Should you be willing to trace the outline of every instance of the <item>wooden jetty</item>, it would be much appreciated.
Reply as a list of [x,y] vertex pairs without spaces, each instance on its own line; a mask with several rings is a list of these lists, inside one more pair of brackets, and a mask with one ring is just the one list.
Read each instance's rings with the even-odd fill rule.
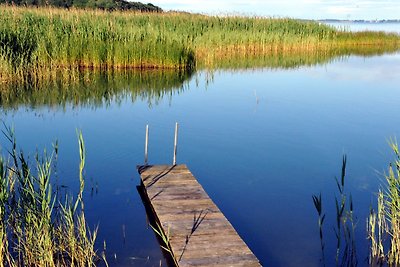
[[261,266],[259,261],[240,237],[233,227],[207,194],[203,188],[185,165],[145,165],[138,167],[138,169],[147,199],[157,223],[166,236],[169,235],[169,242],[168,246],[172,255],[179,267],[190,266]]

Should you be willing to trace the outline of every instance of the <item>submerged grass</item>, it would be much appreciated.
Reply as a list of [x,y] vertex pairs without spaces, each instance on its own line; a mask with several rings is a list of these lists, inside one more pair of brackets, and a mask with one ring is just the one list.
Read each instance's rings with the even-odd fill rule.
[[232,57],[242,57],[283,53],[304,53],[311,54],[317,51],[343,51],[362,46],[366,46],[372,49],[399,49],[399,35],[370,32],[357,33],[343,32],[316,22],[289,19],[234,17],[222,17],[170,12],[161,14],[126,12],[110,12],[95,10],[67,10],[47,7],[39,8],[26,8],[2,5],[0,11],[0,80],[8,80],[14,77],[25,78],[27,72],[34,76],[41,76],[46,71],[56,68],[68,69],[75,68],[100,68],[104,69],[127,68],[162,68],[189,69],[212,66],[224,59]]
[[99,259],[94,248],[94,243],[96,239],[97,229],[92,231],[88,229],[84,214],[82,194],[84,187],[83,169],[85,160],[85,150],[82,135],[79,133],[80,163],[79,175],[80,179],[80,187],[77,199],[74,202],[70,196],[57,196],[53,190],[51,181],[53,161],[57,153],[56,147],[50,155],[45,152],[41,157],[37,154],[35,158],[35,168],[33,169],[22,151],[18,150],[13,129],[5,127],[4,135],[11,142],[11,147],[8,151],[10,158],[7,160],[0,156],[0,266],[94,266]]

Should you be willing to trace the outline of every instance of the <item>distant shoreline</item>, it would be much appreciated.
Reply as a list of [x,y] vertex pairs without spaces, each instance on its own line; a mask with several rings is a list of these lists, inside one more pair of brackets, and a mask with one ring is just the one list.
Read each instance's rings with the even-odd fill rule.
[[331,19],[321,19],[315,21],[321,22],[325,22],[330,23],[334,22],[343,23],[369,23],[373,24],[380,23],[400,23],[400,19],[392,20],[394,19],[386,20],[349,20]]

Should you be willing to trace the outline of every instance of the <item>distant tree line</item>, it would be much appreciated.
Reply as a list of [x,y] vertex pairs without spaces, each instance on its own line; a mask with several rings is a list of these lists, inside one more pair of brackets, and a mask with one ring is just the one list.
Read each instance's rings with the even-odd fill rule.
[[131,2],[124,0],[0,0],[0,4],[12,4],[16,5],[37,6],[51,6],[68,8],[72,7],[81,8],[97,8],[107,10],[135,10],[143,12],[160,12],[164,11],[161,8],[150,3],[146,4],[139,2]]

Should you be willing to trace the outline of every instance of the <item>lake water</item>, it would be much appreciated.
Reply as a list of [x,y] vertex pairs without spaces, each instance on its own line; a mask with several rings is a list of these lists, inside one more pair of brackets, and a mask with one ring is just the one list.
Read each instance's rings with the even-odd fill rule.
[[366,30],[371,31],[382,31],[396,33],[400,34],[400,23],[398,22],[347,22],[343,21],[341,22],[327,22],[327,24],[331,25],[339,29],[353,31],[362,31]]
[[[320,266],[320,252],[317,219],[311,196],[322,191],[327,219],[326,228],[327,258],[333,259],[335,244],[333,229],[335,214],[334,197],[337,191],[334,177],[340,175],[342,155],[346,154],[348,158],[346,189],[352,194],[357,218],[358,258],[361,265],[365,265],[369,245],[365,239],[365,223],[371,204],[375,205],[375,195],[383,179],[381,175],[393,157],[388,146],[388,139],[400,136],[400,114],[399,110],[400,88],[400,53],[367,57],[353,56],[335,59],[314,65],[299,65],[289,68],[272,67],[229,69],[210,71],[205,70],[190,74],[148,71],[110,75],[92,74],[80,77],[81,81],[77,86],[58,84],[49,85],[41,90],[19,90],[1,95],[1,119],[8,125],[14,125],[19,146],[33,156],[36,149],[50,148],[53,141],[58,140],[60,153],[57,172],[60,184],[67,185],[70,191],[76,192],[78,187],[78,164],[79,158],[76,129],[82,129],[87,149],[85,209],[90,226],[99,225],[98,248],[106,239],[108,260],[111,266],[158,266],[163,256],[153,232],[147,225],[146,213],[136,188],[139,183],[136,165],[143,163],[144,133],[145,125],[150,124],[149,160],[151,164],[172,163],[174,123],[180,122],[178,163],[185,163],[256,255],[265,266]],[[2,136],[3,151],[7,144]]]

